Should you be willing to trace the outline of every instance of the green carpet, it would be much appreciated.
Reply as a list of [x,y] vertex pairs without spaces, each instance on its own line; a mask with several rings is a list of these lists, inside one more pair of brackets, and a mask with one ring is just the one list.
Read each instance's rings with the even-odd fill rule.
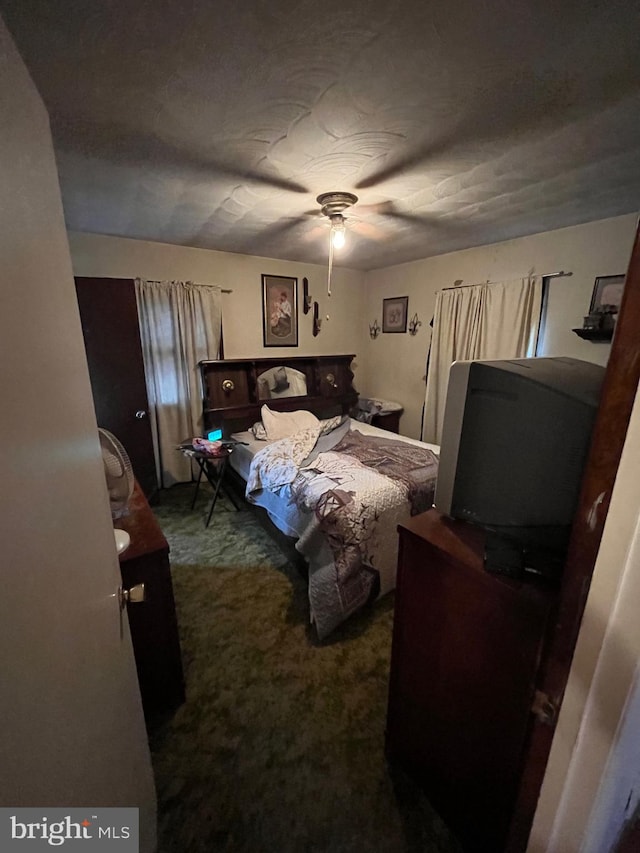
[[441,853],[459,850],[421,792],[403,774],[389,772],[383,751],[394,597],[388,596],[367,612],[352,619],[323,644],[318,644],[309,625],[306,583],[249,511],[236,512],[226,498],[218,503],[209,528],[204,528],[205,494],[194,511],[190,510],[192,486],[177,486],[163,493],[154,510],[171,547],[171,562],[186,681],[187,701],[172,718],[151,734],[151,745],[159,807],[159,853],[194,853],[198,851],[301,851],[354,851],[437,851]]

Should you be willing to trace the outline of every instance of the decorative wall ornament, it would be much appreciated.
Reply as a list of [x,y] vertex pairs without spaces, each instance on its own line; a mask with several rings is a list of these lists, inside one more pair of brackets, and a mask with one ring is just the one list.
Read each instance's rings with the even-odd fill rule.
[[383,312],[382,329],[383,333],[405,333],[407,329],[408,297],[400,297],[383,299]]
[[408,329],[409,333],[414,337],[417,333],[418,329],[423,323],[419,321],[417,313],[414,314],[410,321],[409,320]]
[[377,338],[381,330],[381,328],[378,323],[377,318],[373,321],[373,324],[369,326],[370,336],[373,340]]
[[312,304],[312,300],[309,294],[309,289],[308,280],[305,276],[303,279],[303,311],[305,315],[311,310]]
[[319,307],[318,302],[313,302],[313,336],[316,337],[320,333],[322,320],[319,317]]
[[263,342],[265,347],[278,346],[298,346],[297,284],[297,278],[262,274]]

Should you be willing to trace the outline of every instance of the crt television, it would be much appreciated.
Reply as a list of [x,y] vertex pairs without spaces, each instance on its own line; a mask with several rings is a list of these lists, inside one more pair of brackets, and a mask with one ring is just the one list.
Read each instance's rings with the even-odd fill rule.
[[[505,574],[519,574],[522,569],[536,568],[522,564],[536,552],[562,552],[567,544],[605,371],[603,367],[568,357],[455,362],[451,367],[444,416],[439,470],[434,502],[437,509],[448,516],[477,524],[493,534],[493,549],[497,538],[522,557],[510,555],[504,566]],[[494,568],[500,571],[501,557],[497,557]]]

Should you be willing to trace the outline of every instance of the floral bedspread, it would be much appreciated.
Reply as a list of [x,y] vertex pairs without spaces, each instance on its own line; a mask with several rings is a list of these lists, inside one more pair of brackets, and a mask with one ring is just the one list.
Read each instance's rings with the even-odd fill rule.
[[311,429],[268,446],[254,457],[247,491],[258,488],[275,488],[287,484],[293,500],[308,522],[296,546],[309,562],[309,593],[311,617],[322,640],[351,614],[376,597],[394,589],[397,558],[397,525],[410,516],[428,509],[432,504],[439,457],[430,450],[396,440],[363,435],[357,430],[350,431],[328,452],[321,453],[309,464],[299,467],[315,444]]
[[320,428],[312,427],[301,431],[288,438],[281,439],[265,446],[253,459],[250,470],[246,488],[246,494],[249,499],[251,494],[260,489],[273,489],[292,483],[298,473],[299,467],[313,449],[320,434]]

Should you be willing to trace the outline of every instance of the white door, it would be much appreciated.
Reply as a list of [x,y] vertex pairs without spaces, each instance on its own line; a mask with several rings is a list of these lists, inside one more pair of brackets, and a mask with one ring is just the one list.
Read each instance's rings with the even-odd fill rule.
[[54,159],[46,112],[4,25],[0,19],[0,184],[3,198],[0,210],[0,763],[0,806],[139,806],[142,852],[155,850],[155,790],[127,620],[121,633],[117,593],[119,573]]

